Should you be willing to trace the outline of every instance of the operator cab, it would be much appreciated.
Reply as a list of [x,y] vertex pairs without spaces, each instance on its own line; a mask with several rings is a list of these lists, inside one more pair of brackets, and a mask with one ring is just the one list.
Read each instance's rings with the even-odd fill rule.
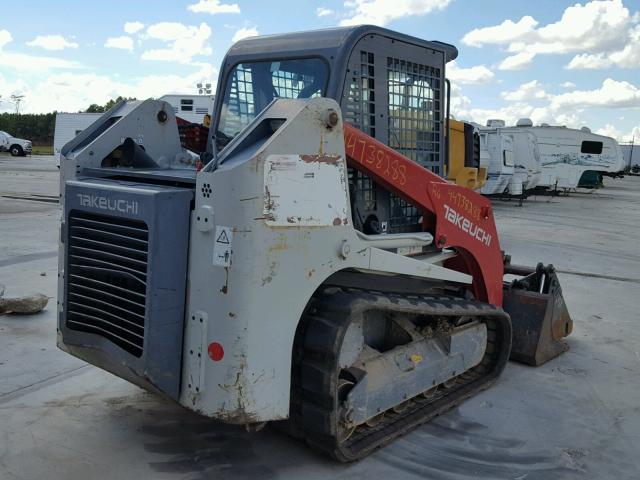
[[[208,151],[218,153],[271,102],[279,98],[300,99],[321,96],[333,98],[340,104],[345,121],[439,175],[445,175],[446,148],[445,127],[446,110],[445,64],[457,57],[457,49],[450,44],[426,41],[378,27],[365,25],[244,39],[233,45],[224,59],[216,97],[216,103]],[[384,190],[364,174],[350,168],[349,180],[354,226],[367,234],[392,233],[422,230],[420,213],[404,200]]]

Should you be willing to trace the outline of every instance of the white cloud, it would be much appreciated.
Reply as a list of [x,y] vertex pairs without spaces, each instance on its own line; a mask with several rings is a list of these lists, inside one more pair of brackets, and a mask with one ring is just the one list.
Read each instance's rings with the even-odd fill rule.
[[[502,118],[509,124],[514,124],[520,117],[530,117],[536,125],[543,122],[551,124],[562,125],[578,128],[585,124],[581,117],[587,108],[603,108],[607,109],[622,108],[640,108],[640,88],[628,82],[606,79],[600,87],[592,90],[576,90],[559,94],[553,94],[546,91],[541,83],[536,80],[524,83],[514,90],[502,92],[501,97],[509,103],[504,107],[489,109],[473,108],[470,101],[458,109],[452,107],[452,111],[459,117],[472,119],[481,124],[489,118]],[[576,87],[570,82],[565,82],[565,88]],[[534,106],[531,102],[545,102],[539,106]]]
[[622,132],[621,132],[611,124],[606,124],[605,127],[599,129],[594,132],[597,134],[606,136],[611,137],[617,140],[621,138],[623,136]]
[[107,48],[111,48],[122,49],[130,51],[133,51],[133,38],[126,36],[120,36],[116,37],[108,37],[104,45]]
[[[24,80],[19,79],[14,82],[8,82],[0,73],[0,92],[2,92],[2,98],[0,98],[0,112],[15,112],[15,104],[9,99],[13,95],[24,95],[28,88],[28,87]],[[23,105],[21,105],[21,110],[23,110]]]
[[[7,92],[24,94],[25,98],[21,106],[21,111],[28,113],[50,112],[55,110],[74,112],[86,109],[92,103],[103,104],[119,95],[141,99],[152,97],[156,98],[169,93],[196,93],[195,85],[200,82],[216,84],[217,70],[208,63],[197,64],[197,69],[186,75],[150,75],[131,78],[125,81],[111,76],[88,73],[75,73],[67,72],[49,75],[33,85],[28,86],[21,79],[14,83],[8,83],[0,74],[0,89]],[[2,103],[1,110],[13,110],[13,105]]]
[[486,44],[505,44],[522,38],[533,33],[538,23],[532,16],[524,16],[517,23],[507,19],[499,25],[490,27],[486,27],[475,29],[467,33],[462,39],[462,43],[471,46],[480,47]]
[[462,118],[473,121],[484,126],[488,119],[504,119],[507,125],[515,125],[518,119],[523,118],[530,118],[535,125],[546,123],[554,125],[565,125],[574,128],[578,128],[584,124],[577,112],[559,112],[549,107],[535,107],[525,102],[516,102],[500,108],[489,109],[477,108],[470,108],[459,110],[452,109],[457,118]]
[[565,88],[572,88],[576,87],[576,84],[570,81],[566,81],[562,83],[561,82],[560,87]]
[[490,82],[494,77],[494,73],[484,65],[475,66],[467,68],[458,67],[456,61],[448,62],[446,69],[448,78],[453,82],[460,84],[484,84]]
[[200,0],[196,3],[188,6],[188,10],[197,13],[208,13],[213,15],[217,14],[226,13],[241,13],[238,3],[228,4],[220,3],[220,0]]
[[349,10],[339,24],[344,25],[373,24],[383,26],[394,20],[405,17],[415,15],[424,15],[436,10],[441,10],[447,7],[451,0],[346,0],[345,5]]
[[210,55],[212,51],[211,47],[208,43],[212,32],[210,27],[206,24],[202,23],[198,26],[185,25],[178,22],[161,22],[148,26],[144,35],[144,39],[152,39],[164,41],[166,44],[166,48],[153,49],[143,52],[141,58],[147,60],[173,61],[183,63],[188,63],[192,62],[194,56],[203,55]]
[[610,67],[612,64],[612,60],[603,53],[597,54],[579,54],[573,57],[566,68],[569,69],[601,69]]
[[573,57],[567,67],[569,69],[603,69],[615,66],[622,68],[636,68],[640,67],[640,25],[629,32],[627,44],[620,50],[609,52],[603,52],[595,54],[579,54]]
[[600,88],[592,90],[578,90],[553,96],[551,106],[558,109],[569,107],[579,107],[630,108],[635,108],[640,107],[640,88],[626,81],[617,81],[609,78],[604,80]]
[[80,64],[74,61],[50,57],[11,52],[3,48],[12,41],[12,35],[6,30],[0,30],[0,65],[5,69],[14,69],[22,73],[27,71],[32,72],[41,72],[53,69],[68,68],[80,68]]
[[133,21],[135,22],[126,22],[124,25],[124,29],[125,33],[130,34],[134,34],[140,31],[144,28],[144,24],[138,21]]
[[601,68],[614,64],[628,68],[640,65],[640,27],[635,27],[629,11],[620,0],[595,0],[582,4],[576,4],[565,9],[559,21],[542,26],[531,16],[526,16],[515,22],[507,20],[496,26],[475,29],[463,36],[463,43],[477,47],[485,45],[506,45],[509,52],[515,54],[504,60],[501,69],[525,68],[537,54],[556,54],[579,53],[572,61],[570,68]]
[[[628,42],[622,50],[613,52],[611,53],[610,58],[613,63],[619,67],[624,68],[636,68],[640,67],[640,25],[639,25],[630,32]],[[635,15],[640,17],[640,11]]]
[[318,7],[316,10],[316,14],[318,17],[322,17],[331,15],[335,13],[334,10],[324,7]]
[[0,64],[5,69],[11,68],[21,72],[28,71],[45,71],[53,69],[75,69],[83,67],[78,62],[51,57],[40,56],[9,52],[0,50]]
[[535,56],[535,54],[528,52],[521,52],[507,57],[499,64],[498,68],[501,70],[520,70],[524,69],[529,66],[532,62]]
[[519,86],[516,90],[502,92],[501,95],[505,100],[510,101],[542,100],[548,98],[549,96],[544,90],[542,85],[536,79]]
[[70,41],[66,39],[61,35],[37,35],[34,39],[27,43],[28,46],[38,47],[42,48],[46,50],[55,51],[62,50],[66,48],[71,48],[75,49],[79,47],[78,43]]
[[4,30],[0,30],[0,48],[1,50],[4,46],[12,41],[12,36],[9,31],[2,29]]
[[[515,90],[502,92],[501,97],[509,103],[501,107],[491,108],[474,108],[471,101],[458,89],[452,88],[452,112],[458,118],[468,119],[484,125],[487,119],[492,118],[504,119],[508,125],[513,125],[520,118],[526,117],[531,118],[534,124],[547,123],[554,125],[565,125],[572,128],[579,128],[585,125],[583,116],[589,108],[612,109],[621,109],[628,108],[635,112],[640,106],[640,87],[629,82],[606,79],[600,87],[590,90],[576,90],[558,94],[549,93],[544,89],[542,84],[535,79],[521,85]],[[613,127],[606,127],[610,137],[630,139],[629,135],[614,132]],[[566,82],[560,86],[567,88],[576,87],[572,82]]]
[[[578,128],[584,125],[582,118],[583,108],[578,105],[571,106],[567,105],[557,105],[553,103],[554,95],[546,92],[540,82],[534,80],[521,85],[515,90],[502,92],[501,96],[508,104],[493,108],[483,108],[473,107],[471,101],[460,92],[452,88],[452,111],[456,117],[470,120],[485,126],[487,120],[492,118],[503,119],[507,125],[514,125],[521,118],[531,118],[534,124],[548,123],[554,125],[564,125],[574,128]],[[533,103],[545,102],[540,105],[533,105]],[[460,97],[462,101],[453,101]]]
[[[598,134],[611,137],[615,139],[619,142],[624,143],[630,142],[633,140],[636,147],[634,148],[638,148],[638,141],[640,138],[640,125],[632,128],[630,132],[624,133],[614,126],[610,124],[606,124],[604,127],[599,129],[594,132]],[[634,152],[634,161],[636,157]]]
[[257,28],[253,27],[245,27],[237,30],[234,35],[232,39],[232,42],[236,42],[248,37],[257,36],[259,35]]
[[450,106],[451,108],[451,112],[464,112],[469,110],[471,105],[471,101],[469,97],[465,96],[462,92],[458,84],[452,82],[451,87],[451,102]]

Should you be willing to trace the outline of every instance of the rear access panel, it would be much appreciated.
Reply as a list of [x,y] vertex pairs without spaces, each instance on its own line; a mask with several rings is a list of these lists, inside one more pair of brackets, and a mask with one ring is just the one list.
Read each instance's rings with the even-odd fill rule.
[[59,293],[62,308],[58,323],[60,347],[81,358],[143,387],[158,390],[176,399],[179,395],[181,365],[190,205],[193,196],[191,190],[164,186],[139,184],[121,181],[88,179],[67,182],[65,186],[65,207],[62,237],[64,256],[64,292]]

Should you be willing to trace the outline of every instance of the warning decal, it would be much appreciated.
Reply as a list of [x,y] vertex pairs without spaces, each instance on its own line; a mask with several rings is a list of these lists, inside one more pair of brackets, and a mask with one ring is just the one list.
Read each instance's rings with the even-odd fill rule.
[[223,226],[222,229],[219,235],[216,240],[217,243],[227,244],[231,244],[230,243],[228,236]]
[[231,262],[232,246],[233,232],[231,227],[223,226],[216,226],[215,241],[213,251],[213,264],[218,266],[229,267]]

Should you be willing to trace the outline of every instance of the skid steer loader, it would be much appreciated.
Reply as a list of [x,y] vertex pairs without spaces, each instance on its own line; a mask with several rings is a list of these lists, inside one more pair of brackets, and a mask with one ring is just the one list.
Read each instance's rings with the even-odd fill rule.
[[[458,54],[452,45],[420,40],[377,27],[361,26],[248,39],[233,45],[222,66],[207,151],[197,159],[182,147],[172,107],[163,101],[121,102],[62,148],[61,178],[63,214],[59,262],[58,344],[61,349],[142,387],[160,393],[201,414],[230,423],[255,427],[269,421],[287,421],[289,430],[315,448],[343,462],[358,459],[494,383],[510,357],[538,365],[561,352],[572,326],[553,267],[523,268],[504,263],[490,202],[473,191],[444,180],[445,64]],[[521,277],[510,283],[502,280],[505,272]]]

